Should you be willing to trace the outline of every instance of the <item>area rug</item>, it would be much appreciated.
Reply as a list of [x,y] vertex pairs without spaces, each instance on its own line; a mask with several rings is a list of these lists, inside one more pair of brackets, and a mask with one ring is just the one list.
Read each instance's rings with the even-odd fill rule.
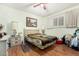
[[24,44],[21,44],[21,45],[23,52],[27,52],[31,51],[31,49],[28,44],[28,43]]

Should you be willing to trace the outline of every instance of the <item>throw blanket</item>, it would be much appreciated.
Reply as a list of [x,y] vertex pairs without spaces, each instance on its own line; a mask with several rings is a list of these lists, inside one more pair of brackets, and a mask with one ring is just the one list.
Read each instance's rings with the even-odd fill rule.
[[42,44],[43,45],[44,45],[51,42],[55,41],[57,38],[58,37],[53,36],[41,35],[43,34],[38,35],[34,34],[36,35],[31,34],[33,35],[28,35],[30,38],[38,40],[41,40]]
[[78,38],[76,37],[74,38],[73,38],[71,42],[71,46],[77,47],[78,45]]

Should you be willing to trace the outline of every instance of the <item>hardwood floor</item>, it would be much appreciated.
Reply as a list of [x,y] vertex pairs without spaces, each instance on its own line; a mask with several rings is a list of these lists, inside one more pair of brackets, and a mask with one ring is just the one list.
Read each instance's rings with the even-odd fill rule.
[[41,50],[38,48],[34,46],[30,47],[29,45],[30,49],[30,50],[26,52],[23,51],[21,45],[16,46],[8,49],[9,55],[10,56],[79,56],[79,51],[76,51],[62,44],[63,45],[59,45],[55,44],[55,45],[49,47],[43,50]]

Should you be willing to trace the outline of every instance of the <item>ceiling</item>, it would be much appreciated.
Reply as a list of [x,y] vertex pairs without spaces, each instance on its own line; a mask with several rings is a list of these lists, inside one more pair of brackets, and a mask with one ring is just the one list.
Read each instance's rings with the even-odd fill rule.
[[45,10],[41,7],[43,6],[34,7],[36,8],[33,7],[34,3],[2,3],[1,5],[9,6],[10,7],[18,9],[24,11],[37,15],[42,16],[47,16],[47,15],[59,12],[65,9],[66,9],[79,5],[78,3],[47,3],[46,6],[47,9]]

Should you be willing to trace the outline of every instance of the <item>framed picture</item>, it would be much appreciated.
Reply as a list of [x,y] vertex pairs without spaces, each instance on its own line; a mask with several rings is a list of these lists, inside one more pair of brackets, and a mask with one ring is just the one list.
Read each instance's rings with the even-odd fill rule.
[[37,27],[37,19],[28,17],[26,17],[26,27]]

